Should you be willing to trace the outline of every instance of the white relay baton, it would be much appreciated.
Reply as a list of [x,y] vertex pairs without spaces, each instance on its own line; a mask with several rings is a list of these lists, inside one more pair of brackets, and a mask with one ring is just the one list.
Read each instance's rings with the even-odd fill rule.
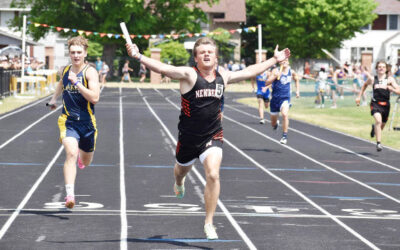
[[124,22],[121,22],[120,25],[122,31],[126,41],[126,43],[131,44],[132,44],[132,42],[128,31]]

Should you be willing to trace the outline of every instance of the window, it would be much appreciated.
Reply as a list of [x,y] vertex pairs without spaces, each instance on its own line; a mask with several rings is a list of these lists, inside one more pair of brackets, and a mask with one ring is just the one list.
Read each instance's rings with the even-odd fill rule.
[[385,15],[378,15],[378,18],[374,20],[372,26],[372,30],[386,30],[387,28],[386,29],[387,23],[387,16]]
[[398,15],[389,15],[389,23],[388,27],[389,25],[389,30],[397,30],[398,28]]
[[361,30],[370,30],[371,28],[371,24],[368,24],[362,27],[361,26]]
[[373,53],[373,48],[371,47],[352,47],[351,50],[351,62],[361,62],[361,57],[363,52],[369,52]]
[[213,18],[216,19],[224,19],[225,17],[225,13],[213,13]]

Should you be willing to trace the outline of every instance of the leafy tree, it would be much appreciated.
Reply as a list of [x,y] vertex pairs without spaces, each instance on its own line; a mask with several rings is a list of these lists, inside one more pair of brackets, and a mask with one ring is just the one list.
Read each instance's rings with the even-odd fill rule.
[[378,16],[372,12],[377,6],[374,0],[299,0],[295,1],[279,0],[248,0],[247,3],[251,6],[252,10],[250,14],[255,16],[258,22],[263,24],[264,37],[268,40],[273,42],[279,44],[281,48],[287,47],[291,49],[293,56],[302,58],[323,56],[321,48],[329,50],[340,47],[343,40],[349,39],[355,36],[355,32],[361,31],[362,27],[372,22]]
[[[170,62],[171,64],[179,66],[180,65],[186,65],[190,57],[190,55],[185,49],[183,44],[176,41],[169,41],[157,45],[157,46],[154,47],[157,48],[161,49],[161,61],[166,63]],[[145,56],[150,56],[150,48],[148,48],[145,52]]]
[[231,35],[228,30],[222,28],[218,28],[211,32],[213,33],[208,34],[208,36],[214,39],[217,44],[218,47],[219,57],[220,62],[226,62],[232,59],[232,55],[234,50],[234,46],[229,43],[229,39],[231,38]]
[[103,47],[100,43],[89,40],[88,55],[88,57],[101,57],[103,52]]
[[[24,7],[28,6],[32,9],[28,14],[28,20],[32,22],[45,23],[53,26],[74,28],[80,30],[93,31],[107,33],[118,34],[122,33],[120,29],[119,23],[123,21],[127,24],[128,29],[131,34],[155,34],[185,31],[196,32],[200,32],[200,21],[206,22],[206,16],[200,8],[192,7],[201,2],[206,1],[210,4],[218,0],[72,0],[13,0],[12,7]],[[124,48],[125,40],[91,35],[89,39],[100,43],[104,46],[103,57],[109,66],[113,65],[112,60],[116,55],[117,48],[122,48],[120,53],[127,54]],[[28,32],[36,39],[43,37],[50,29],[41,27],[34,28],[30,27]],[[135,38],[134,41],[141,48],[146,48],[148,41],[144,39]],[[17,18],[14,23],[21,23],[21,17]],[[77,34],[69,32],[64,36],[72,36]]]

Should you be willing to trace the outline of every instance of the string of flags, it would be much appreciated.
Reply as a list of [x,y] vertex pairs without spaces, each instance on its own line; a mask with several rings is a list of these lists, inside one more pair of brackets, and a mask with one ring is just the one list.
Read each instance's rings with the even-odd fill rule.
[[[36,27],[43,27],[52,29],[58,32],[62,32],[66,33],[70,32],[77,33],[80,35],[84,35],[87,37],[92,36],[96,36],[112,38],[118,39],[120,38],[124,38],[124,34],[119,34],[107,33],[91,31],[82,30],[71,28],[67,28],[49,25],[40,23],[32,22],[28,21],[27,24]],[[139,34],[130,34],[131,39],[138,38],[143,38],[147,40],[150,38],[161,38],[176,39],[180,37],[193,37],[206,36],[207,34],[212,35],[214,34],[217,35],[221,34],[223,32],[209,32],[207,33],[204,32],[200,33],[191,33],[169,34],[150,34],[152,35],[146,34],[145,35]],[[251,26],[253,27],[248,27],[228,30],[228,32],[232,34],[237,33],[247,32],[245,33],[252,32],[256,32],[258,26]]]

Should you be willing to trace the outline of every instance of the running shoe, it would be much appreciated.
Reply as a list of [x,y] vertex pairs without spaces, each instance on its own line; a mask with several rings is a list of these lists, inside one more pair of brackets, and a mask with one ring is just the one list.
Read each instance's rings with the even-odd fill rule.
[[277,122],[275,126],[273,126],[273,130],[277,130],[277,129],[279,125],[279,120],[277,120]]
[[182,199],[184,197],[185,193],[185,189],[184,184],[186,176],[185,176],[182,181],[182,185],[180,186],[176,184],[176,181],[174,184],[174,191],[177,198]]
[[280,141],[280,143],[286,145],[287,143],[287,137],[283,136]]
[[77,159],[78,166],[80,169],[84,169],[86,167],[81,160],[79,153],[78,154],[78,161]]
[[376,148],[378,152],[382,151],[383,149],[382,145],[379,143],[377,143]]
[[375,127],[373,123],[372,125],[372,128],[370,134],[370,135],[372,139],[375,135],[375,132],[374,127]]
[[260,119],[259,123],[261,124],[265,124],[265,119]]
[[209,240],[216,240],[218,239],[218,235],[217,235],[215,226],[211,224],[205,224],[204,227],[204,231],[206,235],[206,238]]
[[70,195],[69,195],[65,197],[65,207],[71,209],[73,208],[75,204],[75,200],[74,196]]

